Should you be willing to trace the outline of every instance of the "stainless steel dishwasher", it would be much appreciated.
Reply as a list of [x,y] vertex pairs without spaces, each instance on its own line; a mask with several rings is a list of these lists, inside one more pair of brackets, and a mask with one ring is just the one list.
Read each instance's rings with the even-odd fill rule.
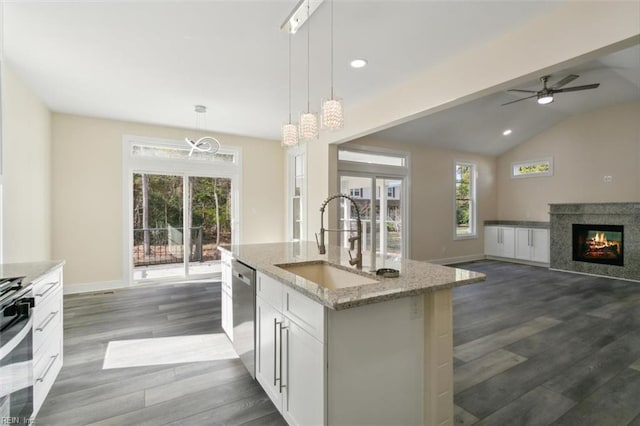
[[233,332],[233,345],[237,354],[248,370],[255,380],[255,315],[256,285],[256,273],[254,268],[236,260],[232,260],[232,267]]

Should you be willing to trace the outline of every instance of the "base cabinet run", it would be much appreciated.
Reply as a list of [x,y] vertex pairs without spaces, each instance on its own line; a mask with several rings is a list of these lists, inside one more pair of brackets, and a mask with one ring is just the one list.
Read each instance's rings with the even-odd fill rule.
[[62,367],[63,363],[63,313],[62,268],[59,267],[33,282],[35,305],[33,315],[33,341],[34,383],[33,391],[34,403],[33,417],[36,416]]
[[485,226],[485,255],[504,258],[521,260],[540,263],[550,263],[549,253],[550,249],[549,244],[549,230],[542,228],[524,228],[505,226]]
[[[280,412],[290,425],[325,425],[324,394],[324,346],[322,342],[311,335],[314,319],[322,319],[324,315],[322,306],[308,299],[307,306],[296,305],[295,295],[290,294],[293,290],[287,289],[277,281],[258,272],[257,277],[256,318],[256,377]],[[303,321],[287,313],[292,310],[301,311]]]
[[[407,297],[339,311],[329,309],[274,279],[258,272],[256,306],[256,377],[289,425],[360,425],[385,424],[422,425],[431,422],[423,422],[425,405],[423,375],[425,367],[424,296]],[[438,380],[448,386],[435,393],[450,398],[452,414],[452,380]],[[452,353],[444,346],[439,351],[451,365]],[[436,365],[442,370],[443,361],[439,360]]]

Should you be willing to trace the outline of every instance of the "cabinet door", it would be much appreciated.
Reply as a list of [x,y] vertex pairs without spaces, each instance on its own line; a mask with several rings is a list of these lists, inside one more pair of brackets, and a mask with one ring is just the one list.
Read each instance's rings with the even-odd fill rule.
[[323,344],[297,324],[289,319],[285,319],[285,325],[283,337],[283,343],[286,349],[284,379],[284,386],[282,414],[290,425],[323,425],[325,421],[324,360],[324,348]]
[[501,256],[509,258],[515,258],[515,228],[509,227],[504,227],[500,229],[502,234],[501,243]]
[[280,380],[282,373],[281,366],[285,365],[282,358],[283,348],[281,347],[280,330],[282,315],[274,308],[260,297],[256,297],[256,335],[257,339],[256,344],[256,378],[268,395],[276,407],[281,408],[282,394],[280,391]]
[[545,229],[532,229],[532,256],[531,260],[538,262],[546,263],[550,263],[550,251],[549,234],[549,230]]
[[484,236],[485,255],[492,256],[500,256],[499,243],[499,228],[494,226],[486,226]]
[[515,258],[525,260],[531,260],[531,230],[527,228],[516,228],[515,233]]

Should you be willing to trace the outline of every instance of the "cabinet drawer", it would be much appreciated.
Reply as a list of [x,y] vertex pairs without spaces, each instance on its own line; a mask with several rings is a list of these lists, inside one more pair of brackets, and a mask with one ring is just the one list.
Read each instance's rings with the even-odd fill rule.
[[62,320],[63,311],[62,306],[62,289],[60,288],[41,304],[35,307],[33,318],[33,347],[34,353],[38,352],[43,343],[48,340],[54,335],[56,339],[61,340]]
[[34,294],[36,307],[41,304],[51,296],[55,292],[62,287],[62,272],[59,268],[40,278],[33,283]]
[[282,294],[283,285],[278,281],[260,272],[257,272],[257,290],[256,288],[257,295],[270,304],[279,311],[282,311],[282,304],[283,292]]
[[61,340],[50,340],[46,345],[38,356],[34,358],[34,386],[33,390],[34,400],[34,415],[38,412],[62,367],[62,344]]
[[285,288],[283,298],[283,314],[288,318],[299,325],[303,329],[321,342],[324,342],[325,318],[324,313],[325,309],[323,305],[311,299],[292,289]]

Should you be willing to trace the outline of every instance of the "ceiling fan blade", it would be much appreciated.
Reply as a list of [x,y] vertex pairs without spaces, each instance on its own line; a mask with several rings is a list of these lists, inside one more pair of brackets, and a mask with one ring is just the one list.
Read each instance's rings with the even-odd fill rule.
[[586,90],[593,89],[597,88],[601,84],[597,83],[596,84],[592,84],[580,86],[577,86],[553,90],[554,93],[568,92]]
[[580,76],[573,74],[571,74],[562,79],[549,88],[554,89],[556,89],[561,87],[565,85],[578,78]]
[[537,95],[537,93],[534,95],[522,98],[512,101],[503,104],[500,106],[503,106],[511,104],[518,102],[538,96]]
[[537,91],[530,90],[518,89],[510,89],[507,91],[511,92],[515,92],[532,93],[537,93]]

